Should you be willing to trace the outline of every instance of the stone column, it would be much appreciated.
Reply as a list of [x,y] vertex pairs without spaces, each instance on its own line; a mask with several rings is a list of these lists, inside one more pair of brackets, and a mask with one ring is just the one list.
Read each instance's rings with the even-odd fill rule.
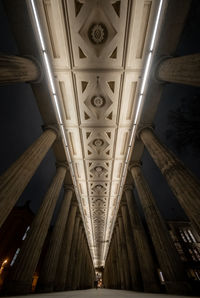
[[148,227],[160,266],[164,276],[166,288],[168,293],[181,294],[187,294],[189,289],[186,280],[186,276],[183,265],[178,254],[174,245],[170,237],[168,230],[162,217],[157,207],[154,199],[149,187],[142,174],[141,169],[139,163],[131,164],[131,171],[136,187],[143,209],[146,220]]
[[18,160],[13,163],[10,167],[0,178],[0,227],[1,227],[22,193],[37,169],[46,154],[54,142],[57,136],[58,132],[52,128],[49,128],[21,155]]
[[43,262],[40,273],[39,277],[39,281],[37,287],[37,291],[42,292],[49,292],[53,291],[54,282],[55,278],[58,261],[61,248],[64,231],[66,224],[68,216],[70,206],[73,193],[73,186],[71,185],[64,185],[65,192],[61,207],[54,227],[52,233],[48,247],[48,249]]
[[77,249],[76,256],[76,263],[75,268],[77,269],[73,271],[72,288],[74,290],[78,290],[79,288],[80,281],[81,269],[82,254],[83,244],[83,227],[84,226],[80,225],[80,237]]
[[133,239],[133,237],[130,224],[129,221],[129,217],[127,207],[125,203],[125,202],[122,201],[121,206],[121,211],[123,222],[126,243],[128,256],[130,272],[131,276],[131,280],[132,290],[139,291],[143,290],[142,289],[141,285],[140,272],[139,265],[137,257],[137,255]]
[[75,218],[78,206],[77,202],[73,201],[70,209],[69,214],[64,233],[61,247],[59,259],[57,267],[55,280],[54,283],[54,290],[57,291],[63,291],[65,288],[65,284],[68,266],[69,259],[71,247],[72,237],[74,228]]
[[73,236],[70,253],[70,258],[68,263],[68,267],[65,284],[65,290],[72,289],[72,285],[73,269],[75,266],[76,253],[78,242],[80,223],[81,218],[80,214],[77,214],[76,216],[75,225],[74,229]]
[[156,273],[156,270],[151,252],[146,234],[142,223],[134,196],[132,190],[131,186],[125,186],[125,193],[131,225],[134,238],[134,242],[136,247],[137,254],[140,267],[140,270],[142,277],[144,289],[145,292],[160,292],[160,287],[158,283],[158,277]]
[[111,254],[112,258],[113,274],[113,288],[117,289],[118,287],[119,282],[118,279],[118,272],[117,274],[118,269],[117,262],[117,258],[115,248],[115,244],[114,239],[112,236],[111,247]]
[[34,219],[29,232],[27,238],[23,244],[20,253],[15,262],[9,274],[7,281],[5,285],[5,292],[13,294],[26,294],[31,292],[32,278],[36,268],[42,249],[48,230],[50,223],[55,207],[62,185],[66,172],[66,167],[60,165],[57,169],[56,174],[46,194],[39,210],[37,214]]
[[119,260],[117,248],[117,244],[116,233],[113,233],[113,238],[114,246],[116,261],[117,273],[116,271],[117,277],[117,288],[120,289],[121,287],[121,282],[120,269],[121,269],[119,264]]
[[9,55],[0,54],[0,85],[8,84],[12,83],[21,82],[25,82],[38,81],[41,77],[41,67],[40,67],[38,62],[36,62],[36,59],[32,58],[24,57]]
[[81,274],[81,270],[83,258],[83,249],[84,233],[84,228],[82,228],[82,233],[80,243],[78,256],[79,256],[78,264],[77,269],[77,288],[76,288],[77,290],[80,289]]
[[120,275],[121,285],[121,289],[125,289],[125,279],[124,274],[123,263],[121,249],[120,243],[119,228],[118,224],[116,224],[116,237],[117,245],[118,257],[119,263]]
[[156,77],[160,80],[170,82],[183,84],[196,86],[200,87],[200,53],[196,54],[172,58],[167,58],[162,60],[159,64],[156,70]]
[[124,269],[125,283],[126,289],[131,289],[131,279],[130,274],[129,263],[127,249],[125,238],[125,233],[122,220],[122,216],[118,214],[119,232],[120,238],[120,242],[122,254],[123,265]]
[[83,255],[81,269],[80,285],[81,290],[82,289],[85,289],[85,283],[86,267],[86,241],[87,241],[85,236],[83,244]]
[[194,225],[200,234],[200,181],[196,179],[190,171],[186,168],[184,166],[181,161],[176,158],[174,154],[163,145],[160,142],[153,132],[151,128],[145,127],[140,130],[139,134],[141,139],[158,167],[161,171],[163,175],[166,179],[171,189],[188,217]]

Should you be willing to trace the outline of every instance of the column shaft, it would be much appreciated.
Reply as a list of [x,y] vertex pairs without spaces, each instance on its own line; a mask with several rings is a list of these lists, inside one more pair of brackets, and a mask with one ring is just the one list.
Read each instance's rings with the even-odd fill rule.
[[72,201],[71,207],[69,212],[69,216],[67,221],[63,237],[58,264],[57,266],[56,275],[54,283],[54,290],[57,291],[63,291],[65,287],[65,284],[68,266],[69,259],[71,246],[73,231],[74,230],[75,218],[77,210],[77,203],[73,202]]
[[161,144],[150,128],[143,128],[140,133],[140,136],[144,144],[157,165],[166,179],[171,189],[188,217],[194,225],[200,234],[200,182],[193,175],[189,170],[185,168],[181,161],[177,159],[173,153]]
[[185,84],[187,85],[200,86],[200,53],[196,54],[179,57],[164,59],[158,66],[157,70],[156,75],[160,80],[177,83]]
[[169,233],[160,213],[157,207],[154,199],[149,187],[142,174],[140,166],[132,166],[131,171],[136,187],[143,209],[146,220],[151,236],[159,263],[165,279],[165,283],[168,293],[187,294],[188,287],[185,281],[186,279],[183,266],[181,262],[180,258],[172,241],[170,237]]
[[121,210],[125,235],[127,249],[129,264],[130,271],[131,277],[131,281],[132,289],[136,291],[142,290],[141,289],[141,283],[139,266],[136,252],[131,229],[129,221],[129,217],[127,208],[125,204],[123,202],[121,205]]
[[83,227],[81,227],[80,237],[80,241],[78,245],[77,258],[77,269],[78,270],[74,271],[73,276],[73,289],[76,290],[80,289],[80,280],[81,270],[81,266],[83,251],[83,238],[84,236],[83,231]]
[[76,253],[78,242],[80,222],[81,217],[79,216],[81,215],[77,215],[76,217],[75,224],[72,241],[70,253],[70,258],[68,263],[68,267],[65,284],[65,289],[72,289],[72,285],[73,269],[75,266]]
[[125,283],[126,289],[131,289],[131,279],[130,274],[129,263],[127,249],[125,238],[125,234],[122,220],[122,216],[121,215],[119,216],[118,214],[119,231],[121,246],[122,253],[123,265],[124,269]]
[[37,63],[29,58],[22,57],[18,56],[5,55],[1,54],[0,57],[0,85],[13,83],[20,82],[36,81],[37,80],[41,77],[41,70],[38,63]]
[[121,285],[121,289],[125,289],[125,280],[124,271],[123,264],[122,255],[120,243],[119,228],[118,224],[116,227],[116,235],[117,245],[118,255],[119,263],[120,275]]
[[116,233],[113,233],[114,249],[115,250],[116,262],[117,272],[116,270],[117,280],[117,288],[120,289],[121,287],[121,281],[120,270],[119,259],[117,249],[117,244]]
[[144,289],[145,292],[158,292],[160,291],[160,287],[158,283],[158,278],[157,276],[153,258],[151,252],[147,238],[139,213],[133,194],[131,190],[131,189],[126,188],[125,192],[130,219],[135,244],[138,257],[139,264],[140,266],[140,270],[142,277]]
[[37,285],[37,290],[40,292],[48,292],[53,291],[54,282],[55,278],[58,261],[61,248],[64,231],[66,224],[70,206],[73,193],[73,189],[68,187],[65,187],[65,191],[63,201],[57,218],[55,226],[53,229],[52,233],[48,247],[48,249],[44,259],[40,273],[38,287]]
[[82,227],[80,222],[79,228],[77,242],[75,251],[74,256],[74,265],[72,269],[71,280],[70,285],[71,283],[71,289],[74,290],[77,288],[77,272],[79,257],[81,241]]
[[1,209],[0,218],[0,228],[9,214],[27,185],[30,180],[43,159],[47,152],[49,150],[56,138],[56,132],[52,129],[47,129],[21,156],[17,161],[13,163],[9,169],[0,177],[0,211]]
[[5,286],[5,290],[12,293],[17,294],[25,294],[31,291],[32,282],[32,278],[36,268],[41,252],[48,230],[55,206],[59,195],[66,172],[66,167],[59,167],[45,196],[41,206],[32,224],[26,240],[25,241],[22,247],[19,255],[9,274],[7,282]]

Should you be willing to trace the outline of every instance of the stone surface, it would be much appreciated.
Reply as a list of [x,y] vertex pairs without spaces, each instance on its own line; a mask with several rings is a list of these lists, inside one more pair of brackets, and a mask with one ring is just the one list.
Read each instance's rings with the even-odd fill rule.
[[194,225],[200,234],[200,199],[199,201],[200,193],[200,182],[182,163],[172,152],[163,145],[161,143],[150,128],[145,128],[140,131],[140,137],[151,156],[158,167],[167,181],[171,189],[188,217]]
[[37,63],[33,60],[26,57],[15,56],[7,55],[2,55],[1,53],[0,58],[0,85],[8,84],[12,83],[21,82],[27,82],[34,81],[38,80],[41,76],[41,68],[40,68],[38,63]]
[[0,228],[14,206],[38,167],[46,154],[54,142],[57,136],[55,131],[51,129],[47,129],[23,154],[16,160],[0,178],[0,211],[1,209],[0,218]]
[[[93,289],[89,289],[91,290],[71,291],[64,292],[54,293],[38,294],[26,295],[27,298],[34,298],[32,297],[41,298],[49,297],[62,298],[60,297],[67,298],[76,297],[85,298],[106,297],[114,298],[117,297],[122,298],[126,297],[139,298],[169,298],[169,295],[165,294],[157,294],[143,293],[127,291],[119,290],[97,289],[99,290]],[[180,298],[180,296],[176,295],[170,295],[170,298]],[[182,298],[187,297],[187,298],[191,297],[196,298],[193,296],[181,296]],[[23,298],[25,296],[16,296],[19,298]]]
[[156,74],[157,78],[164,81],[177,83],[196,86],[199,87],[200,85],[200,53],[196,54],[179,57],[164,59],[158,66]]
[[66,279],[70,254],[71,245],[73,232],[74,228],[75,218],[77,210],[77,203],[73,202],[70,209],[69,214],[64,233],[60,253],[58,264],[56,272],[56,275],[54,283],[54,290],[59,291],[60,291],[64,290],[65,286]]
[[27,237],[22,246],[19,254],[12,268],[9,273],[8,277],[5,284],[4,290],[6,294],[26,294],[31,292],[32,278],[36,269],[45,239],[47,235],[48,230],[50,223],[62,185],[65,177],[66,171],[66,167],[58,167],[56,173],[56,174],[45,196],[37,214],[34,219],[29,231]]
[[131,171],[135,184],[141,203],[144,213],[145,217],[151,237],[155,250],[158,260],[166,282],[166,288],[168,293],[181,294],[188,294],[189,287],[186,283],[186,274],[182,263],[170,236],[168,230],[159,210],[156,204],[151,191],[142,173],[141,168],[137,163],[136,166],[131,166]]
[[48,247],[48,249],[44,259],[40,273],[39,281],[37,287],[37,291],[44,292],[48,292],[53,291],[53,287],[56,273],[56,270],[59,258],[62,242],[64,231],[65,228],[71,202],[73,191],[73,190],[65,187],[65,191],[64,196],[56,222],[55,226],[54,226]]
[[138,259],[140,267],[140,271],[142,276],[143,282],[144,291],[147,292],[159,292],[160,288],[158,282],[158,278],[156,273],[156,269],[149,244],[147,238],[139,213],[136,203],[135,199],[132,192],[132,188],[125,187],[125,192],[130,219],[131,223],[132,231],[134,237]]

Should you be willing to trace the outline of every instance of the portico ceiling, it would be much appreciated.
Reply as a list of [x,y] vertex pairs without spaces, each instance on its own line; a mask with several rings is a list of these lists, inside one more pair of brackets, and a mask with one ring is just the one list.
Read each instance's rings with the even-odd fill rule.
[[95,266],[100,266],[104,264],[106,252],[110,239],[119,201],[120,183],[127,173],[123,171],[125,160],[127,163],[127,153],[132,125],[138,101],[138,93],[143,65],[146,58],[147,49],[159,2],[158,0],[49,0],[42,0],[36,2],[43,31],[51,60],[59,95],[59,105],[61,109],[65,133],[67,138],[78,188],[80,208],[82,212],[92,256]]

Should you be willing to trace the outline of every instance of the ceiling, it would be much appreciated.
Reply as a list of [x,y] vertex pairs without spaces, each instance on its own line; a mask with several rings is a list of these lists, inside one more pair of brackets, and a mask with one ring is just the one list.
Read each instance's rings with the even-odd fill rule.
[[143,67],[159,1],[155,0],[130,0],[41,0],[36,3],[43,32],[50,56],[59,95],[59,103],[62,113],[64,127],[69,146],[79,193],[79,201],[91,251],[95,267],[104,264],[107,249],[110,239],[119,201],[120,181],[125,174],[123,170],[126,158],[134,114],[137,106],[139,85]]

